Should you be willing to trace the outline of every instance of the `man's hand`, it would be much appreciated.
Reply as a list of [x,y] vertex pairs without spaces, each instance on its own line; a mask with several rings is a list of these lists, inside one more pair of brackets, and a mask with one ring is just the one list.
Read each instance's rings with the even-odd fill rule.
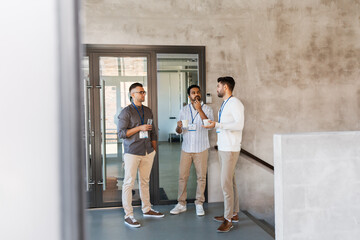
[[181,132],[182,134],[182,121],[178,121],[177,124],[176,132],[180,134]]
[[195,110],[199,111],[203,109],[201,109],[201,105],[200,101],[196,100],[194,102],[194,106]]
[[214,128],[216,124],[216,122],[211,120],[209,120],[209,122],[210,124],[206,126],[202,125],[203,128],[208,128],[206,129]]
[[141,132],[142,131],[151,131],[152,129],[152,125],[145,124],[143,125],[138,126]]

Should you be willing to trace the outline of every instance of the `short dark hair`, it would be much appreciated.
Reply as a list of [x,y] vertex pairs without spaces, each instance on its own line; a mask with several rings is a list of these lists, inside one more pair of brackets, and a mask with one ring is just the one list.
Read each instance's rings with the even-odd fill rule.
[[131,90],[137,87],[142,87],[144,86],[140,83],[136,82],[137,83],[133,83],[129,88],[129,92],[130,94]]
[[192,85],[188,87],[187,92],[190,97],[190,90],[193,88],[198,88],[200,91],[200,87],[197,85]]
[[221,83],[225,85],[226,84],[230,90],[232,92],[234,88],[235,84],[235,82],[233,78],[229,76],[224,76],[226,77],[219,77],[217,81],[219,83]]

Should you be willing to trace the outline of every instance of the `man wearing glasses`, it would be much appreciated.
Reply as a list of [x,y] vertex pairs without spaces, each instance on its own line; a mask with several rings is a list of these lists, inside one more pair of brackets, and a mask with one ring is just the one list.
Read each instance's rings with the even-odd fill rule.
[[142,84],[138,83],[135,83],[130,86],[129,91],[132,100],[131,104],[123,109],[118,117],[118,137],[124,139],[124,151],[125,175],[122,190],[122,202],[125,213],[125,224],[131,227],[140,227],[140,223],[134,218],[132,203],[132,191],[136,177],[137,170],[139,173],[139,184],[140,196],[142,203],[142,211],[144,217],[164,217],[164,214],[156,211],[151,208],[149,189],[149,183],[150,175],[154,159],[156,153],[157,137],[155,126],[152,120],[153,116],[151,109],[141,104],[145,101],[146,92],[145,92]]

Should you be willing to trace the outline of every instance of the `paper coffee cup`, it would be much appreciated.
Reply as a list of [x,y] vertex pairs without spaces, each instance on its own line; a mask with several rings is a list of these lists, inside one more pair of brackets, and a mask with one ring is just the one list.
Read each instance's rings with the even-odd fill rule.
[[182,127],[184,128],[188,128],[188,122],[190,121],[186,120],[182,120]]
[[206,126],[210,125],[209,119],[205,119],[203,120],[204,126]]

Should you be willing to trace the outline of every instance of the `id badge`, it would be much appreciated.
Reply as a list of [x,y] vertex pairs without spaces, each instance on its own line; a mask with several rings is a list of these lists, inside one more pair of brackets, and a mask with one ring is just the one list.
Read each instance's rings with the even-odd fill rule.
[[216,129],[216,133],[220,133],[220,129]]
[[196,125],[194,124],[189,124],[188,128],[189,126],[188,131],[196,131]]
[[148,132],[146,131],[140,131],[140,136],[139,134],[140,139],[147,138],[148,138]]

